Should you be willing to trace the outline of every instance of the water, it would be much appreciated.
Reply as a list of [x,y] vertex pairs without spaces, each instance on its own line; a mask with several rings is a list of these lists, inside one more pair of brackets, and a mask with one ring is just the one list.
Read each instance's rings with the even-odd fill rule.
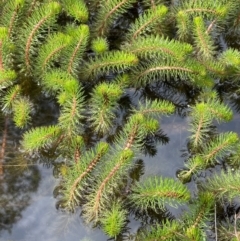
[[[33,183],[27,183],[23,189],[16,195],[21,195],[28,196],[28,201],[23,204],[20,212],[16,221],[11,224],[9,230],[1,226],[0,241],[28,241],[32,240],[39,241],[45,240],[46,241],[64,240],[75,241],[84,240],[84,238],[94,241],[105,241],[109,238],[98,228],[93,229],[82,222],[79,209],[75,214],[68,215],[56,209],[56,200],[53,196],[53,191],[58,183],[58,179],[54,178],[52,174],[53,168],[39,164],[23,171],[20,178],[27,178],[33,175],[40,175]],[[147,156],[142,158],[144,161],[144,173],[142,177],[153,175],[175,176],[175,173],[178,168],[182,167],[183,161],[180,155],[179,151],[184,145],[187,135],[187,131],[185,127],[186,123],[186,119],[176,116],[162,118],[161,123],[162,129],[169,138],[169,143],[165,145],[158,145],[157,150],[157,155],[151,157]],[[130,228],[129,232],[132,234],[136,233],[141,224],[137,217],[131,216],[129,222],[128,227]],[[14,199],[16,205],[18,205],[18,201]],[[13,182],[18,182],[18,180],[10,180]],[[15,196],[15,193],[9,194]],[[132,240],[130,236],[128,240]],[[8,197],[9,201],[12,198]],[[2,182],[6,181],[5,178]],[[3,205],[1,208],[5,208]]]
[[[31,160],[25,160],[25,156],[19,151],[18,139],[22,133],[14,128],[10,122],[5,160],[5,164],[24,163],[24,160],[33,165],[14,168],[10,167],[4,167],[4,176],[0,181],[0,211],[0,241],[56,241],[60,240],[65,241],[105,241],[110,239],[97,227],[92,228],[84,223],[80,215],[80,209],[73,214],[68,214],[56,209],[56,200],[53,196],[53,191],[60,181],[53,176],[53,165],[42,164],[38,161],[31,162]],[[188,118],[176,114],[169,117],[162,117],[160,121],[162,133],[165,138],[165,143],[159,143],[156,147],[156,154],[152,156],[147,154],[138,157],[138,162],[141,163],[141,174],[138,178],[143,179],[148,176],[159,175],[166,177],[176,178],[176,173],[178,169],[183,168],[185,159],[187,139],[189,134],[188,129]],[[170,214],[164,212],[157,217],[150,217],[143,214],[132,213],[129,217],[127,228],[120,236],[118,240],[134,240],[134,235],[147,223],[151,222],[151,218],[159,219],[167,217],[168,215],[177,217],[181,214],[184,207],[180,207],[177,209],[169,208]],[[234,119],[229,123],[217,125],[218,131],[235,131],[240,133],[239,122],[239,114],[235,112]],[[188,186],[193,193],[196,187],[193,180]],[[46,120],[54,123],[54,117],[51,118]],[[53,112],[53,117],[58,114]]]
[[99,230],[92,230],[82,223],[79,213],[71,215],[65,215],[60,211],[55,208],[56,201],[52,194],[54,188],[58,182],[52,175],[52,168],[42,167],[44,166],[38,166],[38,170],[41,174],[41,178],[39,181],[37,190],[33,193],[25,193],[30,196],[30,200],[28,204],[21,213],[21,217],[17,222],[13,224],[11,230],[2,230],[0,238],[1,241],[13,240],[20,241],[27,241],[33,240],[40,241],[44,240],[49,241],[65,240],[78,241],[88,236],[89,240],[107,240],[106,236]]

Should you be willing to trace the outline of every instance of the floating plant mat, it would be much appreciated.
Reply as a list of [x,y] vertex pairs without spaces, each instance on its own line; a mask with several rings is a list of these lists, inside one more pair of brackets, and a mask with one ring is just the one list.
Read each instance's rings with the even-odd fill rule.
[[239,240],[239,194],[240,190],[239,159],[240,153],[238,120],[240,91],[239,84],[240,63],[239,36],[239,2],[222,0],[215,1],[113,0],[61,0],[57,1],[41,0],[1,0],[0,8],[0,78],[2,121],[0,164],[1,209],[0,238],[30,240],[34,239],[45,240],[105,240],[109,238],[117,240]]

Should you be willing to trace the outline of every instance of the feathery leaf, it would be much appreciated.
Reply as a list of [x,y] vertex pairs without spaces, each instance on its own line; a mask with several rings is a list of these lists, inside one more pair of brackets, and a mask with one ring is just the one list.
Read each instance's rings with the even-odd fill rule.
[[203,150],[204,150],[202,154],[203,157],[206,162],[210,162],[216,159],[217,158],[222,158],[227,154],[234,148],[236,144],[239,139],[237,134],[233,132],[228,132],[224,133],[220,133],[215,139],[214,138],[211,142],[204,145]]
[[134,109],[134,113],[139,113],[147,117],[159,117],[160,114],[165,115],[167,115],[172,114],[175,110],[175,106],[171,103],[167,101],[161,101],[157,100],[151,101],[147,99],[146,100],[144,104],[142,103],[139,104],[139,109],[135,110]]
[[20,97],[14,100],[12,105],[13,113],[13,120],[16,126],[20,128],[24,128],[28,124],[31,119],[31,117],[30,115],[33,109],[33,105],[27,97],[20,96]]
[[211,59],[214,57],[215,53],[215,48],[214,43],[211,37],[207,31],[202,18],[200,17],[195,17],[194,20],[194,27],[193,27],[195,47],[197,51],[197,53],[205,59]]
[[208,219],[212,214],[213,209],[215,201],[212,192],[200,192],[197,199],[195,199],[193,203],[190,205],[189,210],[183,217],[183,221],[185,222],[186,232],[187,236],[189,236],[189,238],[197,231],[197,234],[200,230],[198,232],[196,228],[202,229],[206,226],[206,222],[210,219]]
[[44,90],[49,93],[54,94],[65,91],[67,87],[67,85],[73,86],[73,90],[74,88],[78,88],[78,81],[74,78],[68,73],[64,71],[56,69],[49,71],[47,71],[42,77],[41,83],[42,85]]
[[67,72],[77,78],[79,70],[79,66],[82,60],[84,53],[86,50],[90,34],[88,25],[81,25],[77,27],[75,26],[71,26],[71,25],[66,28],[66,33],[73,38],[71,42],[63,52],[61,62],[63,67],[61,68],[66,69]]
[[57,126],[47,126],[49,127],[43,126],[45,127],[38,127],[34,129],[32,129],[24,133],[23,138],[22,145],[25,151],[29,152],[36,151],[37,151],[42,148],[50,147],[51,145],[57,138],[61,133],[61,129]]
[[71,41],[71,37],[60,32],[57,33],[49,36],[46,43],[39,48],[39,51],[38,56],[36,60],[36,69],[40,76],[46,72],[49,71],[50,68],[54,66],[54,62],[59,60],[60,55],[63,50],[69,45]]
[[136,0],[112,0],[110,1],[101,1],[100,9],[98,10],[97,14],[93,28],[93,35],[99,37],[105,37],[109,31],[109,30],[111,26],[115,20],[129,9]]
[[24,4],[24,0],[8,0],[6,4],[4,6],[2,10],[2,12],[0,20],[0,24],[1,26],[5,26],[8,30],[7,36],[12,39],[14,31],[16,30],[16,26],[19,18],[21,14],[21,10],[22,10]]
[[82,88],[75,85],[75,82],[71,81],[69,81],[69,85],[67,87],[65,84],[65,91],[64,91],[58,96],[58,100],[59,102],[62,106],[60,115],[58,119],[59,123],[58,124],[66,133],[69,137],[79,132],[82,125],[81,120],[83,117],[83,111],[85,102],[84,101],[83,91]]
[[126,36],[127,39],[130,43],[139,37],[143,35],[143,36],[148,34],[147,33],[151,32],[155,26],[160,24],[161,23],[162,23],[165,18],[168,11],[168,9],[166,6],[162,5],[158,6],[155,7],[157,8],[150,9],[144,12],[135,22],[136,23],[131,24],[129,28],[129,31]]
[[107,235],[111,237],[115,237],[120,233],[126,222],[126,217],[127,213],[126,211],[122,209],[122,205],[118,202],[115,201],[115,202],[111,204],[110,210],[105,211],[102,218],[100,220],[103,226],[103,230]]
[[158,36],[159,35],[152,35],[144,37],[140,37],[136,39],[130,43],[126,43],[122,46],[122,50],[126,50],[140,57],[145,59],[157,57],[172,59],[180,61],[182,61],[192,52],[193,48],[190,44],[180,42],[176,40],[171,40],[167,38]]
[[96,132],[106,133],[112,126],[113,125],[113,121],[116,117],[115,113],[114,115],[114,110],[115,112],[117,106],[117,102],[120,98],[123,93],[123,91],[117,84],[113,83],[109,84],[105,83],[102,83],[95,87],[91,95],[90,104],[89,109],[90,107],[90,113],[91,115],[89,119],[91,123],[91,124]]
[[60,0],[62,4],[65,11],[66,11],[67,15],[69,15],[76,19],[76,20],[81,22],[84,23],[88,21],[88,17],[89,13],[88,14],[88,9],[85,2],[82,0]]
[[169,61],[157,60],[151,63],[144,64],[140,64],[135,68],[133,69],[132,78],[135,82],[137,86],[151,82],[151,81],[162,80],[173,78],[177,80],[182,79],[180,80],[190,81],[193,85],[198,86],[213,86],[213,80],[208,76],[205,68],[197,62],[193,60],[189,60],[182,63],[174,61]]
[[1,70],[0,68],[0,89],[4,89],[12,85],[14,80],[16,79],[17,75],[15,71],[13,70]]
[[106,210],[106,206],[109,201],[109,197],[113,194],[113,192],[120,184],[123,177],[125,176],[131,165],[132,159],[134,154],[132,150],[126,149],[121,152],[116,154],[111,157],[112,161],[108,162],[108,165],[105,164],[104,168],[101,172],[97,177],[97,183],[92,187],[92,191],[87,197],[87,203],[83,207],[84,216],[87,222],[93,221],[96,223]]
[[105,52],[108,51],[109,47],[109,44],[106,38],[102,38],[98,37],[98,38],[92,40],[91,47],[91,48],[96,54],[100,54]]
[[168,241],[173,241],[178,240],[179,235],[182,239],[183,234],[182,233],[182,224],[179,222],[173,220],[172,222],[166,221],[164,224],[163,222],[160,226],[159,224],[155,226],[151,225],[147,230],[142,231],[137,235],[136,240],[137,241],[143,241],[141,240],[148,241],[153,241],[157,240]]
[[82,197],[82,191],[84,191],[86,186],[86,179],[95,169],[98,164],[101,160],[102,158],[107,152],[109,148],[107,143],[100,142],[95,148],[84,153],[83,154],[78,162],[74,164],[71,168],[69,168],[62,184],[63,194],[61,201],[63,204],[63,206],[71,210],[73,210],[75,207],[79,202],[79,198]]
[[232,171],[224,172],[223,171],[219,174],[215,174],[215,175],[209,178],[208,178],[206,183],[202,184],[202,186],[206,191],[210,192],[218,199],[227,199],[231,202],[235,198],[240,197],[240,175],[238,171],[236,172],[230,172]]
[[33,64],[32,56],[37,52],[37,47],[40,43],[39,38],[46,27],[51,26],[55,23],[57,14],[60,12],[61,7],[58,2],[53,1],[49,3],[44,4],[37,9],[39,10],[34,12],[26,21],[23,26],[20,30],[20,34],[18,43],[19,49],[19,57],[20,65],[23,71],[28,73],[32,70]]
[[106,75],[110,73],[111,72],[120,72],[130,68],[130,67],[135,66],[138,62],[138,60],[136,56],[130,53],[121,51],[110,51],[112,52],[107,52],[100,55],[95,58],[90,60],[88,64],[87,62],[82,70],[82,74],[86,78],[84,79],[95,78],[100,75]]
[[165,205],[169,205],[174,206],[178,203],[180,204],[185,202],[190,199],[190,193],[188,189],[181,183],[175,180],[170,178],[155,177],[151,177],[141,182],[136,184],[132,189],[133,193],[130,195],[130,199],[134,206],[138,207],[142,210],[146,210],[149,208],[154,209],[159,208],[163,209]]
[[2,103],[2,106],[3,104],[2,110],[4,113],[8,113],[12,111],[12,107],[15,100],[16,99],[18,98],[21,90],[21,87],[18,85],[14,85],[14,86],[10,88],[4,96],[2,100],[1,99]]
[[187,170],[184,170],[179,173],[178,176],[181,179],[187,181],[191,178],[192,174],[193,174],[203,169],[205,169],[216,162],[218,160],[217,159],[225,157],[228,154],[234,149],[239,139],[237,134],[232,132],[227,132],[229,133],[222,133],[218,135],[214,139],[207,143],[202,146],[203,151],[199,154],[195,156],[188,160],[188,161],[185,165],[187,168]]

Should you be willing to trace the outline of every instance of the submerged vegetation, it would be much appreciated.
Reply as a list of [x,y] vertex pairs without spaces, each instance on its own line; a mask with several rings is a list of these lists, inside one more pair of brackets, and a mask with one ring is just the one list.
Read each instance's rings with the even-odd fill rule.
[[[35,0],[1,0],[0,5],[0,79],[1,109],[6,119],[11,118],[14,123],[23,133],[21,143],[26,154],[43,156],[47,154],[63,160],[58,166],[59,185],[55,190],[58,208],[71,213],[80,207],[83,219],[87,222],[100,226],[107,235],[116,239],[126,229],[129,212],[142,213],[146,215],[151,212],[157,214],[182,204],[188,206],[178,219],[170,217],[156,221],[145,227],[134,236],[135,240],[205,240],[212,237],[218,240],[240,240],[239,217],[238,208],[226,222],[218,221],[216,217],[216,210],[227,206],[239,201],[240,191],[239,185],[240,147],[238,132],[219,132],[215,126],[232,120],[234,113],[220,94],[220,90],[231,84],[231,90],[234,96],[239,96],[240,56],[240,47],[237,43],[240,39],[240,2],[235,0],[212,0],[208,1],[194,0],[175,1],[165,0]],[[153,149],[161,139],[161,117],[179,113],[182,109],[189,120],[188,154],[183,169],[179,170],[176,177],[150,176],[143,180],[131,180],[130,173],[139,167],[137,159],[151,144]],[[39,99],[52,99],[59,112],[57,120],[53,123],[37,126],[36,118],[39,108]],[[189,105],[174,97],[158,94],[158,89],[167,92],[171,90],[186,96],[190,96],[191,101]],[[221,173],[214,168],[215,173],[203,181],[201,174],[218,165],[222,167]],[[2,141],[0,168],[0,175],[4,175],[4,163],[5,136]],[[192,194],[186,183],[194,179],[197,184],[197,191]],[[235,44],[228,43],[228,38],[235,36]],[[132,99],[135,94],[139,94],[138,103]]]

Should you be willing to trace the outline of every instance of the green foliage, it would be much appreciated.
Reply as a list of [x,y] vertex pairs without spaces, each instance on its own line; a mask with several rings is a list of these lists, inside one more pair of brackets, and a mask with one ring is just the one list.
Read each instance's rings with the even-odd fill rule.
[[212,216],[212,212],[214,204],[214,196],[210,193],[204,192],[199,193],[199,198],[191,200],[191,205],[188,206],[188,210],[185,211],[182,216],[179,220],[166,221],[160,224],[154,225],[156,226],[151,226],[145,230],[141,231],[136,240],[139,241],[144,240],[148,241],[157,240],[167,240],[171,241],[182,240],[188,240],[186,241],[194,240],[201,241],[206,239],[205,231],[208,220]]
[[84,67],[82,71],[82,73],[85,79],[95,78],[99,76],[100,75],[106,74],[110,74],[111,72],[116,73],[123,71],[130,68],[131,67],[137,65],[138,61],[137,57],[134,55],[130,53],[121,51],[110,51],[112,52],[108,52],[101,54],[103,55],[98,56],[94,59],[91,59]]
[[87,197],[87,203],[83,205],[83,209],[85,220],[89,222],[91,221],[96,222],[98,221],[100,216],[106,212],[106,205],[108,207],[109,199],[112,195],[114,190],[122,183],[124,175],[126,177],[127,172],[132,164],[132,159],[134,154],[132,150],[128,148],[129,149],[125,149],[120,153],[113,154],[113,155],[108,157],[111,161],[106,165],[102,166],[100,170],[99,174],[96,179],[96,183],[91,189],[91,193]]
[[181,224],[176,221],[171,221],[173,222],[166,221],[166,222],[160,225],[155,226],[150,226],[149,229],[142,231],[137,237],[136,241],[140,241],[145,240],[145,241],[162,240],[174,241],[177,240],[178,236],[181,236],[180,233],[182,230]]
[[229,133],[222,133],[220,134],[214,139],[209,143],[206,144],[203,149],[203,154],[202,154],[206,162],[210,162],[217,158],[223,158],[223,156],[230,152],[235,146],[239,139],[237,134],[232,132],[227,132]]
[[210,125],[212,122],[212,118],[211,113],[204,102],[201,102],[197,104],[192,108],[191,116],[192,118],[191,123],[191,127],[190,131],[192,134],[190,137],[191,140],[194,147],[199,146],[197,145],[202,145],[207,138],[209,138]]
[[96,132],[106,133],[113,125],[113,121],[115,120],[116,116],[114,113],[115,110],[117,105],[117,102],[120,98],[123,93],[123,90],[115,83],[110,84],[104,83],[102,83],[95,87],[95,89],[93,90],[89,106],[91,115],[89,119],[92,124],[91,124]]
[[97,38],[92,41],[91,48],[96,54],[100,54],[105,52],[108,51],[109,47],[109,46],[108,42],[106,38],[98,38],[100,37]]
[[234,169],[239,169],[240,165],[240,146],[238,142],[236,146],[236,147],[233,151],[229,157],[229,158],[226,159],[227,164],[228,164]]
[[114,202],[111,206],[109,211],[106,211],[101,219],[101,222],[103,226],[103,231],[110,237],[115,237],[120,233],[122,229],[125,224],[126,220],[126,211],[122,210],[121,204],[118,202]]
[[132,148],[138,150],[139,150],[142,144],[141,142],[147,134],[152,134],[158,130],[159,126],[159,122],[156,120],[148,117],[141,113],[132,114],[125,126],[120,135],[115,139],[116,147],[121,150],[124,149],[128,149]]
[[162,23],[164,20],[168,11],[168,9],[167,7],[163,5],[158,5],[160,6],[156,6],[156,8],[150,9],[148,10],[142,15],[130,26],[129,31],[127,35],[127,39],[130,43],[131,42],[136,39],[140,36],[142,36],[146,35],[146,32],[151,32],[152,29],[152,32],[154,28]]
[[235,149],[236,143],[239,141],[237,133],[230,132],[228,133],[222,133],[218,135],[212,140],[211,141],[204,144],[203,143],[202,149],[203,151],[190,159],[185,165],[187,169],[180,172],[178,176],[179,178],[185,180],[189,180],[192,174],[204,169],[205,169],[211,165],[214,165],[217,161],[219,159],[226,157],[231,151]]
[[190,137],[193,147],[201,146],[210,136],[209,134],[210,132],[210,126],[214,119],[220,122],[221,121],[226,121],[226,122],[231,120],[233,116],[233,113],[228,106],[220,102],[215,92],[211,92],[211,96],[207,97],[205,101],[198,102],[195,106],[192,107],[192,110],[190,115],[191,119],[191,127],[190,131],[192,134]]
[[205,86],[212,87],[213,83],[212,79],[208,76],[205,68],[197,62],[193,60],[189,61],[181,62],[177,62],[172,60],[168,61],[156,60],[157,61],[141,64],[140,64],[135,68],[133,69],[133,73],[132,77],[135,81],[137,86],[139,86],[159,80],[159,79],[168,80],[171,78],[178,79],[179,77],[183,80],[190,81],[193,85],[202,87]]
[[223,52],[219,58],[219,61],[225,66],[227,73],[231,74],[231,76],[234,80],[238,80],[239,72],[240,74],[239,63],[240,51],[236,49],[228,48],[227,50]]
[[67,14],[71,16],[77,20],[83,23],[87,22],[89,13],[86,5],[84,1],[82,0],[61,0],[63,7]]
[[1,70],[0,68],[0,89],[4,89],[12,85],[13,84],[13,80],[15,80],[17,76],[15,71],[13,70]]
[[196,47],[197,52],[202,58],[207,59],[212,59],[215,53],[215,49],[213,41],[206,28],[205,27],[203,18],[199,17],[195,17],[194,20],[194,28],[195,46],[196,44],[195,49]]
[[230,48],[225,51],[224,51],[220,57],[220,61],[224,63],[226,66],[235,67],[239,66],[240,62],[239,57],[240,59],[240,52],[236,49],[235,49]]
[[[128,213],[122,208],[136,207],[137,212],[131,215],[147,214],[149,210],[158,218],[148,222],[148,217],[144,218],[149,225],[136,234],[136,240],[206,240],[209,229],[205,226],[213,221],[212,212],[214,200],[223,199],[230,201],[238,197],[238,173],[221,173],[210,178],[203,186],[206,192],[200,191],[201,184],[196,186],[195,199],[185,185],[172,178],[149,177],[147,171],[145,182],[135,178],[136,158],[143,158],[141,151],[146,150],[153,155],[161,150],[155,144],[167,138],[161,131],[159,121],[161,117],[179,113],[188,120],[186,129],[190,131],[186,151],[185,169],[177,173],[180,179],[188,182],[195,173],[193,182],[200,182],[199,173],[217,164],[222,165],[226,163],[235,169],[239,167],[239,139],[237,134],[232,132],[221,133],[214,124],[231,121],[233,117],[233,111],[224,103],[227,97],[227,101],[235,103],[238,98],[232,92],[239,88],[238,84],[240,69],[239,32],[239,2],[232,0],[207,1],[197,0],[170,1],[160,0],[53,0],[2,0],[0,4],[0,86],[1,106],[3,114],[19,128],[27,128],[31,122],[35,120],[39,109],[37,105],[49,100],[57,110],[53,124],[39,127],[33,122],[34,128],[25,131],[21,144],[24,150],[30,153],[35,152],[57,156],[65,163],[56,162],[56,168],[60,182],[59,191],[59,207],[74,212],[76,207],[81,206],[85,221],[100,225],[107,235],[116,239],[127,223]],[[175,206],[180,203],[186,203],[186,210],[180,214],[178,220],[165,219],[156,212],[164,212],[169,205]],[[229,227],[222,225],[223,229],[230,230],[231,236],[235,227],[231,223]],[[231,96],[222,96],[226,92],[231,92]],[[236,43],[228,42],[230,36]],[[225,91],[225,86],[232,88]],[[4,150],[4,136],[2,140]]]
[[9,38],[12,38],[16,27],[17,23],[18,20],[21,15],[21,11],[24,4],[24,0],[10,0],[6,2],[6,3],[3,7],[1,16],[0,23],[1,26],[5,26],[8,29],[7,34]]
[[40,76],[50,69],[54,64],[54,62],[57,62],[60,56],[61,52],[62,51],[69,45],[71,41],[71,37],[60,32],[56,34],[54,34],[49,36],[46,43],[39,48],[39,55],[36,61],[36,68]]
[[62,69],[66,70],[67,72],[75,77],[77,77],[77,76],[79,72],[79,66],[81,62],[87,47],[88,42],[90,33],[89,31],[89,27],[86,25],[81,24],[83,25],[77,26],[71,26],[71,25],[66,28],[66,32],[72,39],[70,43],[64,51],[61,57],[61,62],[63,66]]
[[[186,0],[188,1],[183,1],[176,7],[175,11],[178,30],[177,32],[180,40],[185,40],[189,39],[190,34],[191,30],[195,28],[192,26],[193,18],[198,17],[203,18],[208,21],[209,28],[211,29],[213,25],[217,25],[222,26],[231,16],[231,15],[235,10],[235,1],[231,1],[227,2],[221,1],[216,2],[212,1],[192,1]],[[204,40],[207,40],[206,36]],[[203,43],[205,41],[199,41]]]
[[189,208],[189,212],[186,212],[183,218],[183,222],[185,223],[186,230],[186,234],[191,236],[194,233],[199,231],[195,231],[196,227],[197,228],[201,229],[205,227],[207,221],[212,214],[215,201],[214,196],[212,192],[201,192],[198,194],[198,198],[194,200],[193,204],[191,204]]
[[232,172],[230,171],[226,172],[222,172],[218,174],[216,174],[210,178],[207,179],[207,182],[202,184],[202,186],[206,191],[210,192],[214,195],[216,199],[226,199],[230,201],[234,201],[232,200],[240,196],[240,191],[239,187],[240,181],[240,176],[238,172]]
[[101,4],[99,9],[97,12],[96,18],[92,31],[94,36],[101,37],[105,37],[109,31],[111,26],[117,18],[126,12],[128,8],[129,8],[133,5],[132,4],[136,2],[136,0],[113,0],[109,1],[101,1]]
[[179,10],[176,14],[176,18],[178,31],[177,31],[179,39],[182,40],[186,40],[189,35],[189,29],[191,29],[190,21],[189,17],[186,12],[185,12],[181,10]]
[[155,117],[155,118],[159,117],[159,114],[165,115],[169,115],[175,112],[175,106],[171,103],[167,101],[163,101],[155,100],[154,101],[146,100],[144,104],[142,103],[139,104],[139,109],[133,111],[136,113],[142,114],[143,115],[147,117]]
[[64,91],[58,96],[58,101],[61,106],[62,104],[62,107],[60,115],[58,119],[59,123],[59,126],[65,131],[67,135],[71,138],[72,135],[75,134],[79,133],[81,125],[81,119],[83,119],[83,115],[82,114],[84,107],[84,98],[83,94],[82,89],[75,85],[75,82],[71,81],[68,81],[68,85],[66,86]]
[[213,91],[213,96],[206,101],[207,106],[209,111],[213,117],[215,119],[219,122],[224,121],[222,122],[227,122],[232,120],[233,116],[233,112],[232,111],[228,106],[223,103],[221,103],[219,99]]
[[156,177],[152,177],[147,179],[142,182],[137,183],[135,187],[132,188],[133,193],[131,194],[130,198],[133,203],[133,205],[142,210],[150,208],[154,209],[159,208],[163,209],[166,204],[171,205],[176,205],[176,203],[184,203],[190,199],[190,193],[188,189],[181,183],[169,178]]
[[23,26],[20,30],[20,37],[18,42],[19,50],[19,63],[23,71],[29,73],[32,69],[33,66],[32,61],[32,55],[37,51],[37,47],[40,43],[39,38],[44,29],[51,26],[55,23],[57,15],[60,11],[61,7],[59,3],[55,1],[48,3],[44,4],[38,8],[38,10],[33,13],[27,20]]
[[86,187],[86,178],[88,178],[91,173],[95,170],[96,166],[101,160],[103,156],[107,153],[108,149],[109,148],[107,143],[100,142],[94,150],[90,150],[84,153],[80,158],[72,167],[68,168],[62,184],[64,192],[63,191],[63,196],[61,199],[61,205],[66,208],[73,210],[75,207],[79,202],[79,197],[83,197],[82,192],[83,192],[85,187]]
[[143,2],[144,6],[154,8],[159,5],[164,4],[168,1],[164,0],[143,0]]
[[109,197],[113,195],[114,191],[117,191],[120,185],[121,185],[129,170],[134,165],[132,161],[134,155],[140,148],[139,142],[144,138],[147,134],[152,133],[158,129],[158,122],[153,119],[148,118],[144,117],[141,113],[137,113],[132,115],[119,136],[115,141],[115,147],[111,148],[105,160],[108,160],[107,165],[105,163],[101,165],[95,179],[96,183],[90,188],[90,193],[87,197],[87,203],[83,205],[84,216],[87,221],[92,221],[96,222],[105,210],[108,202]]
[[187,163],[185,163],[186,171],[185,169],[180,171],[180,173],[178,173],[178,178],[183,181],[186,182],[190,181],[193,174],[195,174],[200,171],[208,167],[209,167],[209,163],[205,161],[203,157],[201,155],[197,155],[187,160]]
[[15,100],[16,99],[17,99],[20,93],[21,89],[19,85],[16,85],[14,86],[10,89],[9,89],[5,95],[2,100],[2,110],[4,113],[8,113],[12,111],[12,107]]
[[45,91],[51,93],[49,94],[55,95],[58,93],[60,93],[66,90],[67,86],[68,85],[73,86],[73,90],[75,87],[78,88],[78,83],[76,79],[74,78],[68,73],[64,71],[56,69],[53,69],[55,70],[48,71],[43,75],[41,83]]
[[7,38],[8,30],[8,28],[6,27],[0,27],[0,39],[3,40]]
[[227,14],[231,14],[227,11],[230,9],[230,6],[223,1],[219,1],[216,3],[212,1],[204,2],[198,0],[198,1],[191,2],[193,1],[182,1],[179,7],[178,6],[178,11],[182,11],[188,15],[192,17],[199,16],[205,17],[208,19],[215,19],[219,20],[225,17],[226,17]]
[[12,107],[13,111],[13,120],[16,126],[20,128],[22,128],[26,126],[29,122],[31,118],[30,115],[32,111],[33,107],[32,103],[30,102],[28,98],[24,97],[19,97],[13,101]]
[[51,146],[53,143],[59,136],[61,132],[61,130],[59,127],[55,126],[51,126],[45,127],[46,126],[42,127],[38,127],[29,131],[24,133],[22,144],[22,145],[26,151],[30,152],[37,151],[42,148]]
[[170,40],[163,37],[161,37],[157,35],[149,35],[151,36],[143,37],[139,37],[132,41],[131,44],[127,43],[121,47],[123,50],[127,50],[136,55],[142,58],[147,59],[156,57],[161,58],[173,59],[174,60],[183,61],[187,56],[191,54],[193,48],[190,44],[184,43],[174,40]]
[[12,67],[12,63],[11,52],[14,48],[14,46],[9,37],[8,36],[8,29],[5,27],[0,27],[0,71],[2,72],[3,78],[1,75],[0,80],[3,81],[1,80],[7,77],[4,77],[5,74],[4,71],[8,73],[9,72],[13,72],[13,70],[8,70],[5,68],[10,68]]

